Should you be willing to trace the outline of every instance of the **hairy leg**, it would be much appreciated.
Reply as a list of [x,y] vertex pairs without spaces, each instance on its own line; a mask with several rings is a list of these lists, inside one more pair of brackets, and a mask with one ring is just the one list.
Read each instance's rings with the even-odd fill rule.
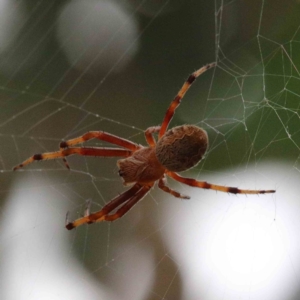
[[132,155],[132,151],[124,149],[112,148],[99,148],[95,147],[91,148],[86,147],[86,148],[77,147],[77,148],[73,147],[75,148],[68,148],[55,152],[51,152],[39,154],[36,154],[32,156],[19,165],[14,167],[13,170],[16,170],[25,166],[35,161],[38,161],[52,159],[63,158],[67,156],[75,154],[79,155],[88,156],[113,157],[127,157],[131,155]]
[[[71,146],[73,146],[77,144],[85,142],[92,139],[97,139],[108,142],[109,143],[117,145],[130,150],[135,151],[141,148],[142,147],[128,140],[103,131],[90,131],[79,137],[65,141],[60,142],[60,150],[62,150]],[[68,169],[70,169],[69,165],[66,159],[67,158],[63,158],[63,161],[65,165]]]
[[103,131],[90,131],[79,137],[65,141],[60,142],[60,148],[65,148],[76,145],[77,144],[85,142],[92,139],[97,139],[108,142],[109,143],[117,145],[130,150],[135,151],[141,148],[140,146],[130,141]]
[[186,184],[190,186],[195,187],[206,189],[210,189],[218,191],[236,194],[260,194],[271,193],[275,193],[275,190],[253,190],[239,189],[235,187],[229,187],[218,185],[208,183],[204,181],[198,181],[192,178],[188,178],[182,177],[181,176],[174,172],[167,172],[167,175],[176,180],[182,183]]
[[158,187],[164,191],[168,193],[169,193],[175,197],[185,199],[190,199],[190,197],[185,195],[180,194],[180,193],[172,189],[167,186],[166,185],[166,178],[161,178],[158,183]]
[[150,147],[154,147],[156,144],[156,142],[153,136],[153,133],[158,132],[159,132],[161,127],[159,126],[152,126],[154,127],[149,127],[145,132],[145,137],[147,142]]
[[171,120],[172,119],[176,109],[180,104],[181,100],[184,96],[185,94],[191,86],[195,79],[203,73],[211,68],[215,67],[217,63],[211,63],[204,66],[191,74],[186,81],[174,99],[171,103],[166,113],[163,121],[161,125],[161,128],[159,134],[159,139],[163,136],[166,131]]
[[118,209],[116,213],[110,215],[106,215],[96,221],[99,222],[104,220],[107,221],[115,221],[115,220],[120,218],[125,214],[139,201],[143,199],[143,198],[149,191],[153,185],[152,183],[152,185],[144,186],[143,186],[141,190],[140,190],[128,201],[119,209]]
[[67,216],[66,223],[66,227],[69,231],[70,230],[83,224],[91,224],[95,222],[98,222],[98,220],[103,220],[103,216],[107,215],[108,214],[115,209],[121,205],[125,202],[128,201],[139,192],[142,188],[141,184],[136,184],[128,190],[114,198],[108,203],[99,211],[90,214],[89,211],[90,210],[86,211],[85,216],[76,220],[72,222],[69,222],[68,218],[68,214]]

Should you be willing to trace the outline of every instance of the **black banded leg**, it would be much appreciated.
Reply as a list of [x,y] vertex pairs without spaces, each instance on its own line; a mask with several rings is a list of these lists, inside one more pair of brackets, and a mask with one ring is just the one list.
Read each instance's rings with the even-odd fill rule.
[[213,62],[204,66],[191,74],[185,82],[182,87],[179,91],[178,93],[171,103],[166,113],[163,121],[161,125],[161,128],[159,134],[159,139],[163,136],[167,129],[170,122],[174,115],[175,111],[180,104],[181,100],[190,87],[197,77],[211,68],[215,67],[217,63]]
[[273,193],[277,192],[274,190],[253,190],[239,189],[235,187],[229,187],[218,185],[213,184],[203,181],[198,181],[192,178],[186,178],[179,175],[177,173],[168,171],[167,175],[176,180],[180,182],[188,185],[194,187],[196,187],[204,189],[209,189],[228,193],[237,194],[258,194]]
[[78,154],[76,155],[88,156],[111,157],[128,157],[132,155],[132,151],[125,149],[116,148],[86,147],[73,147],[71,148],[67,148],[63,150],[59,151],[40,154],[36,154],[29,158],[19,165],[14,167],[13,170],[16,170],[25,166],[35,161],[47,160],[60,158],[64,158],[71,155]]
[[108,214],[119,207],[120,206],[128,201],[138,193],[142,188],[142,186],[138,184],[136,184],[128,190],[121,194],[116,197],[106,204],[102,209],[98,211],[93,213],[89,213],[89,208],[85,210],[85,212],[84,217],[74,220],[76,221],[70,222],[69,219],[69,214],[67,214],[66,219],[66,223],[65,225],[68,230],[70,230],[84,224],[91,224],[97,222],[103,221],[104,216]]
[[110,215],[108,214],[104,216],[101,220],[97,220],[97,222],[103,220],[112,222],[120,218],[124,215],[138,202],[144,198],[144,197],[149,191],[153,185],[154,184],[147,186],[143,186],[141,190],[140,190],[128,201],[119,209],[118,209],[116,213]]
[[133,151],[135,151],[141,148],[138,144],[135,144],[135,143],[128,140],[114,135],[103,131],[90,131],[79,137],[65,141],[60,142],[60,148],[62,149],[70,147],[79,144],[79,143],[83,143],[92,139],[96,139],[110,143],[127,149]]

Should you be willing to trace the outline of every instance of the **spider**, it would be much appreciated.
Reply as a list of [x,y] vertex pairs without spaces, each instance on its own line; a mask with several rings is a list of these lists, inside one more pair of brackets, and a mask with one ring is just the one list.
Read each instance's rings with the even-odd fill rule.
[[[145,132],[145,138],[148,144],[147,148],[122,138],[103,131],[90,131],[79,137],[61,142],[59,151],[40,154],[36,154],[24,161],[12,170],[16,170],[25,166],[35,161],[62,158],[67,168],[70,168],[65,158],[66,157],[74,154],[86,156],[115,157],[125,157],[117,161],[118,171],[123,180],[124,185],[133,185],[130,189],[117,196],[109,202],[99,211],[90,214],[90,202],[85,210],[84,216],[72,222],[69,222],[68,213],[66,217],[66,228],[70,230],[83,224],[89,224],[102,221],[113,221],[120,218],[125,214],[147,194],[157,181],[159,188],[175,197],[185,199],[191,198],[172,189],[166,185],[166,175],[177,181],[193,187],[207,189],[236,194],[257,194],[274,193],[276,190],[245,190],[234,187],[227,187],[180,176],[177,172],[184,171],[198,164],[207,150],[208,144],[208,137],[206,131],[194,125],[186,125],[178,126],[168,130],[168,126],[176,110],[185,94],[197,77],[206,71],[216,66],[216,63],[210,63],[197,70],[189,76],[167,110],[161,126],[157,126],[149,127]],[[95,138],[118,146],[121,148],[93,147],[72,147],[76,145]],[[156,141],[153,134],[158,132],[158,141]]]

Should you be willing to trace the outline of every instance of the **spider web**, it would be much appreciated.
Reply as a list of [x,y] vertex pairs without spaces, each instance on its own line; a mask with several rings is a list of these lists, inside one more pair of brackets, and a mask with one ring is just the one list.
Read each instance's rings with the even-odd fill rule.
[[[1,299],[253,299],[299,299],[299,204],[300,156],[299,75],[300,59],[299,52],[300,30],[298,1],[243,0],[231,1],[136,0],[120,1],[24,1],[2,0],[0,24],[0,94],[0,109],[1,263]],[[209,150],[198,166],[182,174],[217,184],[248,189],[276,189],[276,194],[255,196],[232,195],[193,189],[169,180],[168,185],[192,198],[188,201],[179,200],[155,188],[123,218],[110,224],[100,223],[68,231],[63,227],[67,210],[72,220],[83,215],[87,199],[92,202],[92,211],[98,210],[124,189],[118,176],[115,158],[68,157],[69,172],[61,160],[34,163],[15,173],[11,169],[35,153],[56,151],[60,141],[78,136],[90,130],[103,130],[145,145],[143,132],[147,127],[160,124],[171,100],[191,72],[212,61],[217,61],[217,66],[197,79],[177,110],[171,125],[194,124],[207,130],[210,141]],[[105,142],[91,141],[87,145],[106,146]]]

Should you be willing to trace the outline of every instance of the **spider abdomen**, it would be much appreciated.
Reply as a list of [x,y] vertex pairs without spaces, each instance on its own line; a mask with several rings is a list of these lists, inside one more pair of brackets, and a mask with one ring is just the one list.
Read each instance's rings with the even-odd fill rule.
[[161,138],[158,142],[156,146],[156,155],[159,162],[167,169],[174,172],[178,172],[186,170],[194,166],[201,160],[207,149],[208,145],[208,137],[206,131],[196,126],[192,125],[184,125],[175,127],[167,131]]

